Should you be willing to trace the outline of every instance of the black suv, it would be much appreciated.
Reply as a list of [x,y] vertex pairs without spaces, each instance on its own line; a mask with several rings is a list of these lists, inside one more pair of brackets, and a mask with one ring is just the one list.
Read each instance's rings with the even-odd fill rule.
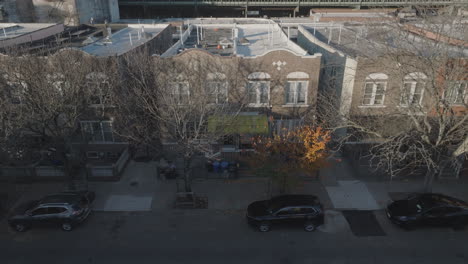
[[447,226],[451,226],[457,229],[462,229],[468,225],[468,203],[458,199],[441,194],[431,193],[423,193],[419,194],[413,194],[404,199],[395,201],[388,205],[387,210],[387,217],[395,224],[406,229],[412,229],[418,226],[428,225]]
[[314,231],[316,228],[324,223],[324,210],[317,197],[313,195],[283,195],[281,196],[276,196],[269,200],[259,201],[254,202],[249,205],[247,211],[247,217],[248,223],[257,227],[262,232],[266,232],[270,230],[272,224],[289,224],[302,225],[307,232]]
[[15,208],[13,216],[9,217],[8,222],[10,226],[18,232],[22,232],[33,226],[59,225],[65,231],[71,231],[73,227],[82,222],[87,218],[91,211],[90,206],[94,199],[95,195],[93,192],[64,192],[46,196],[38,201],[33,201],[22,204],[16,208]]

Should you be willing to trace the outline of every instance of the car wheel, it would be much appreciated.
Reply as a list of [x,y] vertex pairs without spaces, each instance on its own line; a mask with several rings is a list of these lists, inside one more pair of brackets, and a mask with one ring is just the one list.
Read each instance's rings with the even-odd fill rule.
[[18,232],[23,232],[27,230],[27,226],[25,224],[21,223],[16,223],[11,226]]
[[308,232],[311,232],[316,230],[316,226],[311,222],[307,222],[304,226],[304,230]]
[[266,232],[270,231],[270,224],[267,222],[262,222],[259,226],[258,228],[260,232]]
[[73,229],[72,224],[68,223],[62,223],[62,230],[67,231],[71,231]]

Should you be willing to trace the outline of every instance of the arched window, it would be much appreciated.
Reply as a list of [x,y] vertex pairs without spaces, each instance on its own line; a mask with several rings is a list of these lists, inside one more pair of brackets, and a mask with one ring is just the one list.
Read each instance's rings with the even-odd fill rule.
[[270,96],[270,80],[271,76],[267,73],[261,72],[254,72],[249,75],[248,78],[247,90],[248,98],[248,104],[251,106],[265,106],[268,104]]
[[403,82],[402,92],[401,96],[400,105],[405,107],[417,105],[421,105],[423,97],[425,84],[427,77],[425,74],[416,72],[417,73],[411,73],[405,76]]
[[384,105],[384,100],[388,77],[385,73],[372,73],[366,77],[363,94],[362,105],[367,106],[380,106]]
[[226,75],[222,73],[208,73],[207,77],[206,86],[207,92],[206,90],[207,96],[207,98],[209,103],[218,104],[226,103],[228,99],[228,87],[226,79]]
[[90,99],[91,105],[104,105],[108,101],[110,93],[109,80],[106,74],[99,72],[91,72],[86,77],[86,84],[90,91],[91,95]]
[[189,103],[190,95],[189,83],[186,79],[184,75],[180,74],[175,78],[174,77],[174,81],[169,82],[169,92],[172,96],[172,97],[176,104],[187,104]]
[[285,100],[286,104],[291,105],[303,104],[303,105],[307,104],[308,85],[309,75],[303,72],[292,72],[287,75],[287,80],[285,88]]

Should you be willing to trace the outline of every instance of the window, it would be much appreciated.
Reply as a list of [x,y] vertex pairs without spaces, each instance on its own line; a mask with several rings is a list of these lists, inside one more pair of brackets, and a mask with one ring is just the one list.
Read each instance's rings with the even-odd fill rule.
[[248,102],[250,106],[264,106],[268,104],[270,95],[270,75],[266,73],[260,72],[255,72],[248,76],[249,81],[247,85]]
[[286,104],[307,104],[307,96],[308,86],[309,74],[302,72],[290,72],[286,78],[288,79],[285,88],[285,98]]
[[86,76],[86,84],[89,89],[90,95],[90,105],[103,105],[109,102],[110,92],[109,82],[107,76],[103,73],[97,73],[93,72]]
[[387,75],[380,73],[372,74],[367,77],[365,83],[363,96],[362,105],[367,106],[380,106],[384,105],[384,101],[385,93],[387,82],[386,80],[388,79]]
[[68,210],[67,209],[62,207],[49,207],[48,210],[48,214],[59,214],[64,212]]
[[170,92],[173,96],[174,99],[177,104],[188,104],[189,100],[190,93],[189,88],[189,83],[187,82],[174,82],[170,83]]
[[47,74],[46,78],[47,80],[55,90],[56,91],[61,95],[63,96],[64,94],[66,82],[65,81],[65,77],[63,74],[57,73],[53,73],[55,74]]
[[270,81],[249,81],[248,86],[248,103],[251,105],[264,105],[268,104],[269,98]]
[[86,142],[88,140],[94,142],[113,142],[114,140],[113,134],[112,123],[111,121],[82,121],[81,123],[81,127],[83,138]]
[[311,208],[302,208],[301,210],[301,214],[312,214],[316,213],[315,209]]
[[9,74],[4,74],[3,77],[6,82],[8,90],[11,103],[16,104],[20,104],[25,91],[27,87],[27,84],[23,81],[21,81],[21,75],[19,74],[7,75]]
[[286,104],[306,104],[307,89],[308,83],[307,81],[288,81],[286,85],[285,91],[286,95]]
[[403,84],[403,88],[401,96],[400,105],[403,106],[408,106],[421,105],[424,91],[426,75],[422,73],[412,73],[405,76]]
[[453,82],[451,83],[447,93],[446,98],[450,104],[465,104],[467,100],[467,96],[468,92],[467,91],[468,81],[465,81],[461,82]]
[[210,103],[217,104],[221,104],[227,102],[227,83],[223,81],[209,81],[207,82],[207,86],[208,102]]
[[284,216],[293,214],[293,212],[289,209],[284,209],[280,211],[280,213],[279,211],[277,215],[280,216]]
[[34,209],[36,210],[32,211],[32,215],[35,216],[45,215],[49,213],[48,212],[47,208],[37,208],[39,209]]

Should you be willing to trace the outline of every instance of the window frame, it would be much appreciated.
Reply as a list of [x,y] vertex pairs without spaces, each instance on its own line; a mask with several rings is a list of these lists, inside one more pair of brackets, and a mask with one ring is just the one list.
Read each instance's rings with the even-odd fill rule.
[[[467,104],[468,96],[468,80],[463,80],[465,81],[454,81],[450,82],[450,85],[448,89],[447,88],[447,93],[444,94],[446,99],[450,105],[463,105]],[[460,95],[461,87],[464,86],[461,97]],[[455,100],[452,100],[454,96],[453,94],[455,90],[456,92]],[[456,99],[461,99],[461,102],[457,102],[459,101]]]
[[[268,106],[270,101],[270,89],[271,91],[270,85],[271,81],[267,79],[261,80],[249,80],[247,86],[247,91],[248,101],[248,106],[253,107],[261,107]],[[261,89],[262,85],[260,84],[266,84],[267,92],[267,102],[263,103],[261,101],[262,96],[261,95]],[[251,104],[250,99],[250,90],[253,85],[255,88],[256,98],[256,102]]]
[[[206,82],[208,100],[210,104],[223,104],[228,102],[228,84],[226,81],[216,80],[210,80]],[[212,85],[215,84],[215,92],[212,92],[210,85]],[[212,96],[214,96],[216,102],[212,102],[211,97]],[[220,98],[221,95],[225,96],[224,97],[224,101]],[[224,91],[219,91],[222,89]],[[223,102],[219,102],[222,101],[223,101]]]
[[[170,90],[169,91],[171,95],[175,102],[179,105],[185,105],[189,103],[190,101],[190,85],[188,81],[173,81],[169,83]],[[181,94],[181,89],[182,85],[186,89],[186,93],[185,92]],[[182,97],[185,94],[186,94],[187,98],[187,100],[185,103]]]
[[[385,106],[385,95],[387,87],[387,80],[376,80],[374,81],[370,80],[366,80],[364,84],[363,91],[363,93],[361,103],[361,107],[381,107]],[[377,96],[377,92],[378,84],[383,84],[384,88],[383,87],[382,99],[382,103],[380,104],[375,104],[375,97]],[[364,101],[366,99],[366,88],[368,84],[372,84],[372,91],[369,104],[365,104]]]
[[[423,99],[424,95],[425,87],[426,82],[422,81],[412,80],[407,80],[403,82],[403,87],[401,96],[400,101],[400,107],[421,106],[422,104]],[[418,84],[422,84],[422,89],[420,95],[419,102],[415,103],[413,101],[416,89]],[[405,100],[406,90],[405,84],[409,84],[411,85],[407,100]]]
[[[285,90],[285,105],[287,106],[296,105],[300,106],[304,106],[308,105],[308,93],[309,81],[307,80],[288,80],[286,81]],[[299,104],[298,99],[298,95],[297,88],[299,83],[304,83],[304,89],[305,93],[304,98],[304,102]],[[288,85],[292,85],[290,84],[294,84],[293,89],[293,95],[294,97],[293,102],[288,102],[288,93],[287,89]]]

